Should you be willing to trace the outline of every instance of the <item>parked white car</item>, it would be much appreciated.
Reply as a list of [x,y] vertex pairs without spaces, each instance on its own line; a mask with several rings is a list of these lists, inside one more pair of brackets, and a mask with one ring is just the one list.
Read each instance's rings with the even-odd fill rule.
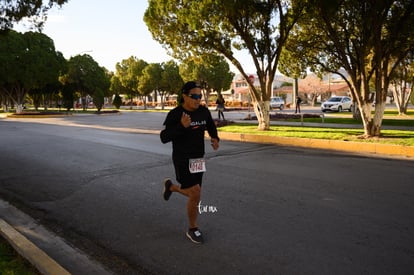
[[284,108],[284,102],[283,98],[279,97],[271,97],[270,102],[270,107],[271,109],[278,108],[281,110],[285,109]]
[[344,110],[348,110],[348,111],[352,112],[352,101],[350,97],[346,96],[335,96],[330,98],[326,101],[322,103],[321,107],[321,111],[323,112],[330,111],[340,112]]

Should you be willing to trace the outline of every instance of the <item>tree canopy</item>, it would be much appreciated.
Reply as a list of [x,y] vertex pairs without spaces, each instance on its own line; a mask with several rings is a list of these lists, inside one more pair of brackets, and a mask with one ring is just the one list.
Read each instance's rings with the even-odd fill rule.
[[[414,31],[412,27],[414,23],[414,2],[410,0],[395,1],[391,0],[378,1],[374,0],[311,0],[308,8],[293,30],[286,45],[293,60],[300,60],[296,63],[303,65],[290,69],[297,74],[298,70],[305,64],[314,71],[320,73],[327,72],[339,74],[349,85],[352,97],[361,114],[365,132],[365,136],[379,136],[391,74],[414,46]],[[371,109],[375,99],[375,115],[371,116]],[[340,73],[340,67],[345,70],[346,74]],[[373,93],[370,88],[372,82],[374,89]]]
[[6,35],[0,35],[0,65],[0,93],[13,100],[17,107],[17,112],[23,111],[23,106],[26,94],[33,89],[42,89],[51,84],[56,84],[60,73],[65,69],[65,60],[62,54],[55,50],[53,40],[41,33],[33,32],[19,33],[11,30]]
[[223,55],[238,69],[245,79],[249,79],[249,75],[242,66],[235,53],[245,49],[250,55],[260,82],[260,87],[255,87],[249,82],[251,90],[255,111],[259,121],[259,129],[265,130],[269,128],[269,101],[272,90],[272,85],[276,71],[281,51],[291,29],[300,15],[306,1],[296,0],[289,1],[279,0],[264,1],[248,0],[225,0],[221,1],[207,0],[197,1],[149,0],[149,6],[144,15],[144,19],[154,38],[170,50],[172,55],[182,60],[192,56],[197,56],[214,53]]
[[132,56],[127,59],[121,61],[116,64],[116,70],[115,75],[119,80],[123,88],[121,89],[129,96],[131,100],[131,105],[133,96],[139,94],[138,83],[139,85],[139,78],[142,74],[144,69],[148,64],[147,62],[134,56]]
[[91,56],[87,54],[77,55],[69,59],[68,64],[68,72],[61,77],[61,81],[66,85],[72,87],[72,92],[76,91],[81,93],[82,105],[83,109],[87,109],[87,102],[88,104],[87,96],[94,97],[95,94],[98,97],[104,95],[109,89],[110,84],[109,77],[106,72],[104,68],[99,66],[99,65]]
[[51,0],[47,1],[37,0],[2,0],[0,3],[0,30],[8,30],[13,28],[14,24],[20,21],[25,18],[30,19],[36,28],[41,29],[45,20],[46,20],[48,10],[54,6],[61,6],[69,0]]
[[176,94],[181,88],[183,84],[183,80],[179,72],[179,68],[176,62],[172,60],[160,64],[161,67],[160,78],[157,82],[155,87],[161,97],[161,105],[163,109],[164,107],[165,96],[168,94]]
[[180,73],[183,77],[184,81],[196,80],[202,85],[204,96],[207,103],[209,100],[209,94],[214,91],[220,93],[224,88],[228,88],[231,84],[234,74],[230,70],[229,64],[226,62],[225,57],[214,54],[210,54],[199,57],[190,57],[183,61],[180,65]]
[[175,61],[171,60],[170,61],[163,63],[163,69],[161,76],[161,94],[174,94],[178,92],[181,88],[183,85],[183,80],[179,72],[179,67]]
[[141,75],[138,80],[139,80],[138,85],[138,90],[140,91],[140,95],[143,96],[144,100],[144,109],[146,109],[147,108],[146,103],[146,97],[152,93],[154,91],[159,91],[161,82],[162,74],[163,69],[160,63],[151,63],[144,68]]

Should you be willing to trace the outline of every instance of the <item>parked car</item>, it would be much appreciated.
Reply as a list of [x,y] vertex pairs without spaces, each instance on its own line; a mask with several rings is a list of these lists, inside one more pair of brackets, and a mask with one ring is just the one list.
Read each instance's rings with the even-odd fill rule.
[[330,98],[326,101],[322,103],[321,107],[321,111],[324,112],[329,111],[333,111],[340,112],[344,110],[348,110],[348,111],[352,112],[352,101],[350,97],[346,96],[335,96]]
[[284,108],[284,104],[285,104],[283,99],[280,97],[271,97],[270,102],[270,107],[271,109],[280,108],[278,109],[283,110]]

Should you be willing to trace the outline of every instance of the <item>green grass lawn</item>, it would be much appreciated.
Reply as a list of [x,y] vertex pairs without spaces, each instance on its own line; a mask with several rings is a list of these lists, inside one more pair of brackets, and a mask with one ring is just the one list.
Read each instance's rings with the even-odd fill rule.
[[[256,124],[233,124],[219,128],[219,131],[252,134],[280,137],[311,138],[316,139],[323,139],[377,143],[392,144],[410,146],[414,146],[414,131],[404,130],[381,130],[382,137],[378,138],[372,138],[364,139],[360,137],[364,134],[362,127],[362,122],[352,119],[352,113],[341,112],[343,113],[331,113],[323,119],[325,123],[342,124],[348,125],[353,124],[361,125],[361,129],[316,127],[294,126],[271,126],[269,131],[259,131]],[[414,110],[408,110],[407,114],[403,116],[399,116],[397,110],[386,110],[383,117],[382,125],[393,126],[403,126],[414,127]],[[313,123],[322,123],[322,118],[304,118],[304,122]],[[287,121],[300,122],[300,119],[288,119]]]
[[19,255],[13,248],[4,238],[0,236],[0,274],[5,275],[39,275],[40,273],[26,260]]
[[[382,120],[382,125],[393,126],[405,126],[414,127],[414,118],[410,119],[387,118],[386,118],[386,117]],[[362,121],[358,121],[354,119],[351,117],[348,118],[344,117],[325,117],[324,120],[325,123],[349,124],[353,124],[362,125]],[[303,118],[304,122],[317,123],[321,123],[322,119],[320,118]],[[295,121],[300,122],[300,119],[292,119],[288,121]]]
[[[414,127],[414,110],[408,110],[406,115],[399,116],[397,110],[385,110],[382,125],[395,126],[405,126]],[[352,118],[352,113],[346,112],[339,113],[326,113],[329,115],[324,117],[324,122],[326,123],[349,124],[353,124],[362,125],[362,121],[359,121]],[[319,123],[323,120],[320,118],[304,118],[304,122],[315,123]],[[292,119],[288,121],[293,121],[300,122],[300,119]]]
[[308,138],[319,139],[341,140],[346,141],[353,141],[377,143],[391,144],[411,146],[414,146],[414,131],[392,130],[381,130],[382,136],[381,138],[362,139],[360,137],[364,133],[362,129],[347,129],[307,127],[295,126],[271,126],[269,131],[261,131],[257,130],[257,125],[247,124],[232,124],[224,127],[220,127],[218,131],[229,132],[262,135],[280,137]]

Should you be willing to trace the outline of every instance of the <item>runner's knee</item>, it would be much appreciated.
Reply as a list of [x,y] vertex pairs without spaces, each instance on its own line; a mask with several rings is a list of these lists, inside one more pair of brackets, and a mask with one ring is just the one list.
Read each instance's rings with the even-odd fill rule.
[[201,200],[200,199],[201,192],[201,188],[198,184],[194,186],[189,189],[189,195],[190,199],[197,201]]

